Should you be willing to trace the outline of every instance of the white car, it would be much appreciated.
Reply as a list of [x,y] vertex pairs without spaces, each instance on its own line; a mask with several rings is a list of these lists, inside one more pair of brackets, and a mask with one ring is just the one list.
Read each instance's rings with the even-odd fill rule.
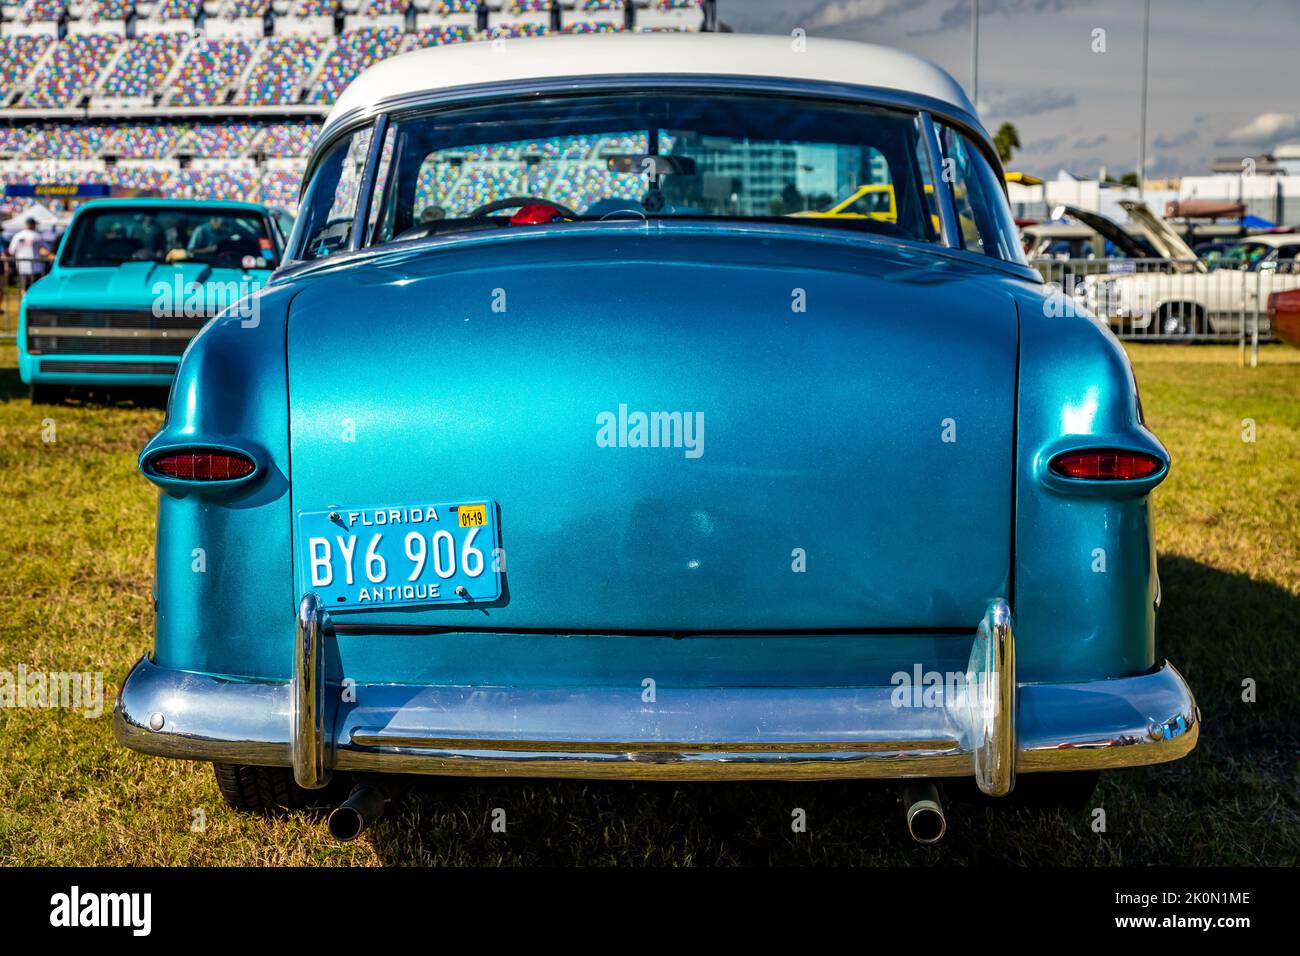
[[1300,233],[1263,234],[1244,239],[1211,268],[1199,260],[1172,229],[1140,203],[1123,202],[1125,210],[1152,235],[1158,235],[1180,254],[1170,257],[1169,268],[1163,270],[1087,276],[1083,282],[1083,301],[1099,318],[1126,330],[1164,336],[1183,336],[1234,333],[1251,329],[1257,319],[1261,334],[1267,331],[1266,304],[1270,293],[1300,288]]

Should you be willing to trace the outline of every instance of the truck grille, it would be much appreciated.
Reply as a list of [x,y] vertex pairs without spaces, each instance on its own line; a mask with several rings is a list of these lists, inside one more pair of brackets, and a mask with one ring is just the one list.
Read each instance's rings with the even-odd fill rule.
[[189,343],[190,337],[149,338],[135,338],[128,336],[100,336],[68,335],[56,336],[28,333],[27,348],[30,355],[156,355],[179,356]]
[[41,361],[39,371],[50,373],[130,374],[147,374],[174,375],[178,363],[170,362],[136,362],[126,363],[83,361]]
[[30,309],[27,314],[27,351],[34,355],[144,355],[179,356],[206,319],[201,316],[190,317],[157,316],[147,310],[43,309]]
[[208,319],[204,316],[155,316],[151,310],[55,309],[29,309],[27,313],[27,323],[29,327],[41,327],[140,330],[184,330],[197,331]]

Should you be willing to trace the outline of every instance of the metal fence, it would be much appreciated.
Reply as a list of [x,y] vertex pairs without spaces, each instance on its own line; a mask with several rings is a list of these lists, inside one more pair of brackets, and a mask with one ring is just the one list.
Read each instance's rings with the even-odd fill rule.
[[1132,259],[1046,259],[1031,261],[1047,282],[1057,285],[1070,299],[1107,323],[1122,339],[1149,342],[1237,342],[1243,349],[1271,339],[1268,312],[1269,294],[1300,287],[1300,270],[1294,262],[1266,263],[1247,269],[1200,260]]
[[18,308],[25,288],[41,276],[49,271],[50,261],[48,257],[38,257],[34,259],[21,260],[17,257],[2,255],[0,259],[0,338],[14,338],[16,334]]
[[[1044,258],[1030,261],[1046,281],[1063,289],[1069,305],[1078,304],[1109,325],[1121,339],[1148,342],[1237,342],[1243,349],[1271,339],[1267,309],[1269,294],[1300,287],[1300,263],[1284,262],[1276,268],[1239,269],[1198,260],[1134,259],[1070,259]],[[24,288],[49,266],[44,260],[28,265],[7,256],[0,260],[0,337],[15,337],[18,307]]]

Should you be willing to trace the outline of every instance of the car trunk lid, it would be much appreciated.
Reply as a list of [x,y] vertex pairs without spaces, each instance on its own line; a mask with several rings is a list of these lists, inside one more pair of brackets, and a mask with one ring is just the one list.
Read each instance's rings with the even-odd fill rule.
[[[554,631],[874,631],[974,627],[989,599],[1007,592],[1010,562],[1016,321],[1013,303],[990,271],[927,253],[805,239],[576,231],[571,234],[468,242],[320,274],[292,302],[288,332],[292,496],[294,511],[488,499],[499,506],[505,595],[489,607],[366,608],[337,614],[350,623]],[[681,415],[659,448],[637,440],[638,415]]]

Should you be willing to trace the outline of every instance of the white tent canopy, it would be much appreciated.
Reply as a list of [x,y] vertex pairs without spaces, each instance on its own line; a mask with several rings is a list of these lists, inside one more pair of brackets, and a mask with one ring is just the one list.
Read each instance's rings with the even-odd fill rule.
[[4,222],[2,227],[5,234],[14,233],[24,228],[28,219],[35,219],[39,225],[53,224],[58,218],[56,214],[43,205],[35,204]]

